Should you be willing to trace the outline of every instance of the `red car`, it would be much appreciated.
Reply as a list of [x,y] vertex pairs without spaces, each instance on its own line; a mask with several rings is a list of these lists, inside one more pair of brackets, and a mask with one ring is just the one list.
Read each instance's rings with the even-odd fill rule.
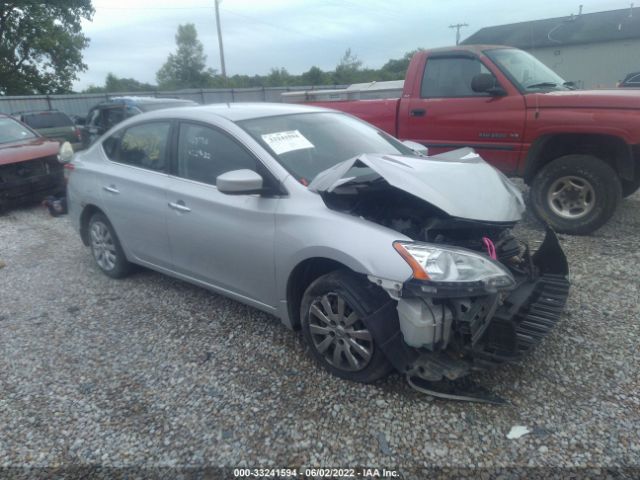
[[11,205],[33,201],[40,201],[48,195],[62,193],[64,189],[64,169],[59,157],[60,143],[43,137],[33,130],[13,118],[0,114],[0,210]]

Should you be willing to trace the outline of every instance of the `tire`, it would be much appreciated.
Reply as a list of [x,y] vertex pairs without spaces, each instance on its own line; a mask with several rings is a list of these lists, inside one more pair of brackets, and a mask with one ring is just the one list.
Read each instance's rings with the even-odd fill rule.
[[568,155],[556,159],[543,167],[536,175],[531,185],[530,194],[530,203],[536,216],[558,232],[579,235],[589,234],[602,226],[612,216],[622,197],[622,187],[616,172],[608,165],[594,156],[586,155]]
[[640,189],[640,174],[633,180],[621,180],[622,188],[622,197],[625,198],[630,196]]
[[132,264],[127,260],[118,238],[111,224],[103,213],[95,213],[90,219],[88,228],[90,245],[93,257],[101,271],[108,276],[114,278],[122,278],[127,276],[131,272]]
[[[301,304],[301,325],[304,338],[311,356],[324,368],[337,377],[361,383],[371,383],[389,374],[393,368],[381,349],[377,347],[374,339],[362,320],[379,308],[386,300],[383,292],[351,272],[344,270],[339,270],[324,275],[315,280],[305,291]],[[340,308],[340,302],[344,302],[342,314]]]

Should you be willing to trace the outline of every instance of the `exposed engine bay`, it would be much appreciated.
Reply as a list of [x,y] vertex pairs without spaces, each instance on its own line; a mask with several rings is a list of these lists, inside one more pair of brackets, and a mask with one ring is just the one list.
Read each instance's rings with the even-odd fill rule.
[[392,299],[386,312],[379,311],[365,322],[397,370],[405,374],[410,385],[418,390],[440,397],[466,400],[500,402],[493,395],[468,382],[462,390],[454,381],[467,378],[472,371],[492,368],[504,362],[516,360],[544,337],[556,323],[565,304],[569,289],[567,262],[554,232],[549,229],[543,242],[536,253],[532,253],[528,245],[515,237],[511,230],[518,220],[492,221],[454,217],[441,208],[400,188],[395,187],[382,176],[374,174],[352,177],[349,181],[337,183],[321,192],[322,197],[329,208],[359,217],[391,229],[417,242],[475,252],[509,272],[513,282],[509,285],[492,285],[475,282],[459,284],[412,278],[399,288],[385,287],[384,279],[368,278],[387,290]]

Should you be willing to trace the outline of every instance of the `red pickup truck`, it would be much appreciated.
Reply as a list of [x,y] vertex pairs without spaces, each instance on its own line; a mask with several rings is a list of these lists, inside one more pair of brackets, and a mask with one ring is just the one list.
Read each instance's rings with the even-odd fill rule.
[[632,194],[640,185],[640,90],[578,90],[528,53],[514,48],[498,46],[458,46],[417,52],[411,60],[400,98],[389,99],[312,102],[316,104],[350,113],[375,125],[398,138],[422,143],[435,153],[466,146],[472,147],[487,161],[508,175],[522,177],[530,187],[530,203],[536,215],[560,232],[586,234],[600,227],[611,217],[622,197]]

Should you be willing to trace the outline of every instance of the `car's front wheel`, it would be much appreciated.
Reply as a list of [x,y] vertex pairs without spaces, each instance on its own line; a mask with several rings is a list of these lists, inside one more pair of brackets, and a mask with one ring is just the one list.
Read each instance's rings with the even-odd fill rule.
[[622,189],[620,181],[615,171],[603,161],[590,155],[567,155],[554,160],[548,164],[537,174],[532,183],[530,193],[531,205],[535,214],[541,219],[559,232],[573,234],[588,234],[601,227],[613,214],[621,199]]
[[103,273],[113,278],[120,278],[124,277],[130,273],[132,265],[128,262],[120,243],[111,224],[103,213],[95,213],[91,218],[89,222],[89,233],[90,245],[93,256],[96,263]]
[[370,286],[351,272],[340,270],[321,276],[310,285],[304,294],[301,306],[301,323],[303,335],[310,351],[315,360],[332,374],[345,379],[365,383],[369,383],[385,377],[393,368],[362,320],[374,312],[384,300],[381,296],[384,292],[374,291],[375,285]]

